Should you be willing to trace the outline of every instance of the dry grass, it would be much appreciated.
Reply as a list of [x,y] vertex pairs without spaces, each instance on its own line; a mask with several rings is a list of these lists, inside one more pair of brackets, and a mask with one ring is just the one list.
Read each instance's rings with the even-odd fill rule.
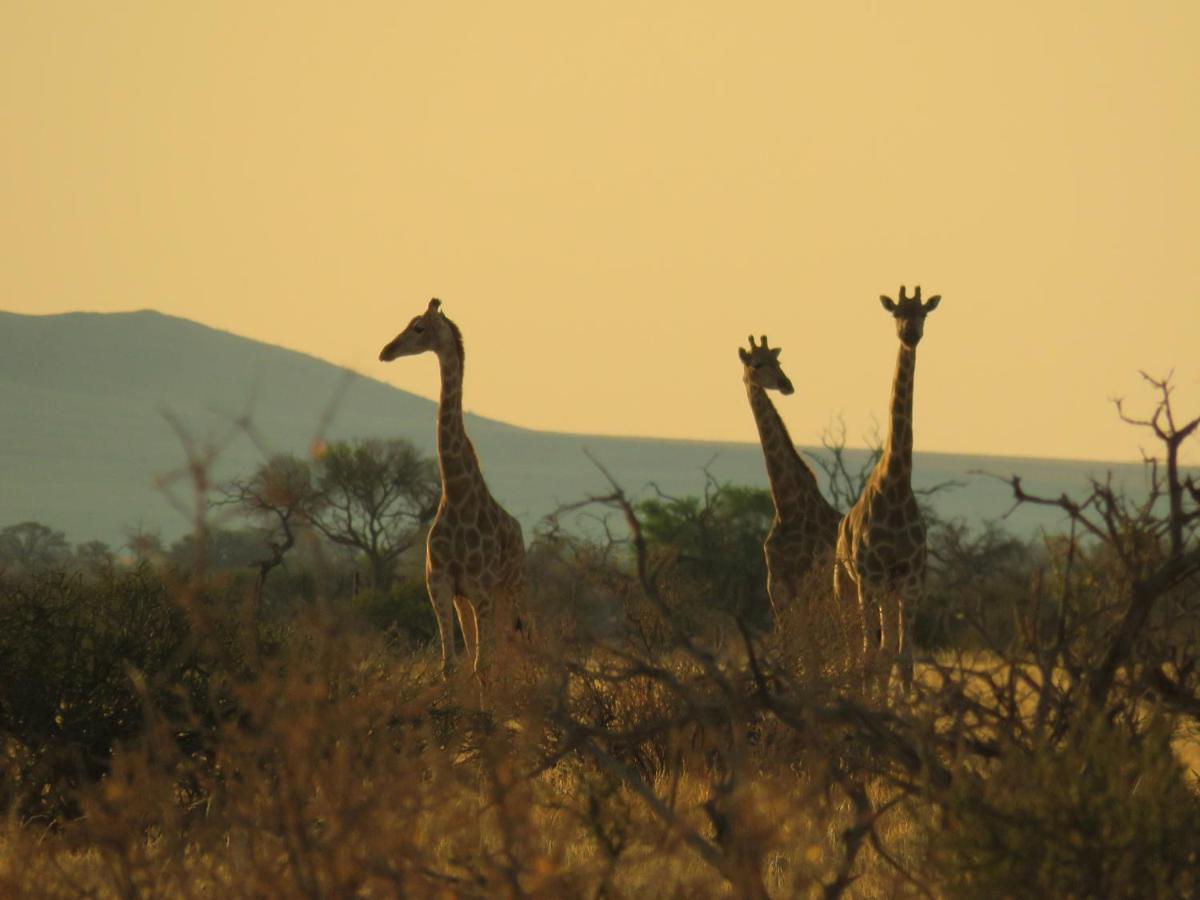
[[[994,686],[1014,684],[1018,704],[1018,717],[1028,727],[1036,720],[1038,702],[1044,678],[1038,667],[1030,663],[1013,664],[989,651],[945,651],[937,654],[935,664],[917,664],[913,677],[928,691],[935,692],[947,685],[948,675],[960,679],[969,697],[985,705],[995,698]],[[1200,786],[1200,722],[1186,718],[1179,718],[1170,745],[1180,763]],[[1056,669],[1052,676],[1060,690],[1068,685],[1071,676],[1061,669]],[[1141,707],[1141,716],[1147,720],[1155,710],[1146,702]],[[963,673],[974,673],[975,678],[963,678]]]
[[[618,896],[737,896],[739,889],[696,852],[691,837],[716,842],[715,823],[706,808],[714,798],[714,754],[726,739],[680,717],[678,698],[654,678],[608,680],[582,675],[588,666],[614,672],[622,655],[596,651],[576,659],[560,644],[553,655],[525,653],[483,689],[467,675],[443,683],[432,651],[399,654],[382,639],[316,617],[296,629],[286,654],[266,663],[257,678],[228,685],[239,713],[209,727],[200,747],[180,748],[180,724],[148,708],[144,734],[116,749],[108,775],[78,791],[81,815],[46,828],[11,817],[0,831],[0,895],[37,897]],[[739,780],[723,810],[773,896],[804,896],[832,878],[842,858],[842,831],[854,821],[854,810],[813,762],[800,759],[786,729],[767,730],[739,764]],[[566,747],[563,715],[621,730],[646,729],[647,739],[605,742],[620,764],[634,769],[670,812],[665,818],[595,759]],[[859,867],[858,895],[892,895],[897,875],[877,858]],[[691,684],[700,677],[695,661],[675,651],[657,661],[670,676]],[[887,824],[888,840],[898,847],[908,841],[901,820]]]
[[[483,686],[463,672],[444,683],[433,649],[411,652],[320,609],[295,620],[284,640],[252,675],[214,677],[207,697],[168,717],[143,689],[145,723],[140,735],[117,746],[106,776],[77,790],[80,814],[49,826],[12,815],[0,829],[0,897],[505,897],[976,896],[936,846],[961,794],[943,800],[930,765],[909,766],[875,731],[930,749],[955,777],[986,778],[995,762],[955,755],[953,728],[996,737],[989,720],[951,722],[945,706],[952,681],[980,708],[1003,713],[1003,687],[1016,684],[1017,721],[1035,720],[1039,672],[982,652],[944,654],[918,667],[916,694],[881,707],[843,705],[860,694],[850,666],[813,667],[835,640],[852,643],[852,618],[812,629],[801,615],[751,644],[726,623],[692,619],[700,645],[670,641],[670,629],[628,595],[622,603],[639,627],[590,636],[572,616],[514,648]],[[1194,774],[1200,758],[1200,736],[1179,726],[1173,748]],[[759,667],[773,686],[765,696],[753,675]]]

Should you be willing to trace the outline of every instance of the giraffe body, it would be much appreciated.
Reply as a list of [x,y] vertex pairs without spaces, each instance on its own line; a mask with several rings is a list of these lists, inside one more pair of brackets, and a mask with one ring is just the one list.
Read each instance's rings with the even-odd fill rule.
[[460,330],[440,310],[440,302],[436,299],[379,353],[382,361],[431,351],[437,356],[442,374],[437,426],[438,459],[442,485],[439,505],[428,535],[426,554],[426,583],[438,626],[444,672],[448,673],[456,660],[452,618],[457,613],[467,655],[476,673],[485,669],[485,647],[509,642],[515,629],[515,610],[523,590],[525,550],[521,526],[492,496],[485,483],[475,450],[466,432],[462,414],[463,346]]
[[778,364],[779,348],[769,348],[765,334],[759,347],[750,337],[750,350],[738,349],[744,368],[744,380],[763,449],[774,508],[773,522],[764,544],[768,592],[776,621],[784,610],[803,599],[804,584],[813,570],[827,561],[835,546],[838,514],[820,492],[815,474],[796,451],[786,427],[766,391],[776,389],[787,396],[794,388]]
[[889,432],[885,447],[857,502],[839,523],[834,571],[834,592],[841,605],[857,600],[862,620],[864,665],[886,686],[893,663],[898,660],[904,687],[911,685],[913,667],[911,642],[907,633],[906,613],[914,608],[923,591],[927,551],[925,526],[911,486],[913,434],[912,411],[916,348],[922,336],[925,316],[939,304],[940,296],[932,297],[922,306],[919,286],[910,299],[902,286],[899,304],[884,296],[880,300],[897,321],[900,344],[892,392]]

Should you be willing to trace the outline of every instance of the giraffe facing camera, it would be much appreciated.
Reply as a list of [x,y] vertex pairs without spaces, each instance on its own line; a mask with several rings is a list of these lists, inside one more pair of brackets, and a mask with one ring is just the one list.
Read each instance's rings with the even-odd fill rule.
[[924,322],[926,315],[936,309],[941,299],[940,295],[935,295],[922,305],[920,286],[916,286],[912,297],[906,296],[906,288],[901,285],[898,303],[885,295],[881,295],[880,299],[884,309],[893,315],[897,323],[898,335],[905,346],[915,348],[923,335]]
[[902,285],[898,302],[884,295],[880,303],[896,320],[900,344],[892,389],[889,430],[884,449],[857,502],[839,523],[833,580],[835,595],[841,604],[851,602],[851,589],[856,593],[862,620],[864,666],[879,682],[879,688],[886,689],[893,664],[898,662],[903,685],[907,690],[913,678],[913,659],[907,621],[923,593],[927,553],[925,525],[911,485],[913,438],[913,396],[917,344],[922,340],[925,316],[939,305],[940,295],[922,303],[918,286],[910,298]]

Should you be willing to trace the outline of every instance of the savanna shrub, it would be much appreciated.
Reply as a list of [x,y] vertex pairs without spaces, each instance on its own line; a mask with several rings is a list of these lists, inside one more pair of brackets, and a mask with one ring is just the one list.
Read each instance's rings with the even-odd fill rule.
[[1012,638],[1013,605],[1027,602],[1040,555],[1031,544],[1012,535],[993,523],[987,523],[981,531],[974,531],[960,521],[934,523],[929,531],[929,561],[926,588],[921,606],[914,612],[912,629],[915,643],[926,650],[937,650],[953,646],[961,648],[1006,646]]
[[128,572],[109,572],[91,580],[62,570],[44,571],[0,582],[0,684],[0,733],[6,746],[6,772],[0,797],[27,815],[38,813],[54,816],[73,810],[70,791],[82,781],[98,777],[106,768],[114,743],[137,733],[142,726],[142,704],[129,673],[136,671],[155,679],[177,652],[187,633],[186,617],[160,576],[145,566]]
[[389,589],[369,589],[361,591],[349,601],[350,607],[372,628],[381,631],[394,629],[416,646],[438,640],[437,624],[424,582],[413,579],[405,579],[394,582]]
[[1200,889],[1200,799],[1183,766],[1172,752],[1169,726],[1157,721],[1138,734],[1100,718],[1074,739],[1032,750],[1012,748],[993,765],[976,771],[960,770],[942,801],[937,824],[927,833],[936,877],[950,896],[969,898],[996,897],[1089,897],[1122,898],[1195,896]]

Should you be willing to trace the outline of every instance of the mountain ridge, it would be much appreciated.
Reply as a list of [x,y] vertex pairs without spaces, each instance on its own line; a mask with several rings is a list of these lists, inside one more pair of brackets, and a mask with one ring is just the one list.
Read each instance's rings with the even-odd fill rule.
[[[0,433],[0,527],[30,518],[65,531],[74,542],[97,538],[117,544],[131,527],[161,528],[165,540],[185,531],[188,521],[155,491],[155,481],[185,462],[181,444],[164,411],[198,440],[228,439],[212,475],[218,480],[249,472],[262,458],[262,451],[235,423],[247,415],[269,451],[305,453],[315,439],[404,436],[425,452],[434,452],[434,402],[318,357],[150,309],[116,313],[77,312],[37,316],[0,311],[0,412],[7,424]],[[494,493],[523,522],[528,537],[540,519],[559,505],[608,488],[583,451],[586,446],[635,497],[652,481],[673,495],[701,493],[706,466],[718,480],[765,486],[765,472],[758,443],[564,433],[531,429],[468,412],[467,425]],[[1086,474],[1114,471],[1119,482],[1136,490],[1142,477],[1139,464],[916,452],[914,481],[919,487],[949,480],[966,481],[968,487],[938,495],[939,513],[977,521],[1002,515],[1011,505],[1011,493],[1003,483],[969,474],[978,469],[1021,474],[1027,490],[1056,494],[1080,487]],[[1021,508],[1009,521],[1016,531],[1029,533],[1058,519],[1052,510]],[[324,433],[318,434],[326,409],[337,400]],[[862,460],[865,450],[850,450],[851,464]]]

